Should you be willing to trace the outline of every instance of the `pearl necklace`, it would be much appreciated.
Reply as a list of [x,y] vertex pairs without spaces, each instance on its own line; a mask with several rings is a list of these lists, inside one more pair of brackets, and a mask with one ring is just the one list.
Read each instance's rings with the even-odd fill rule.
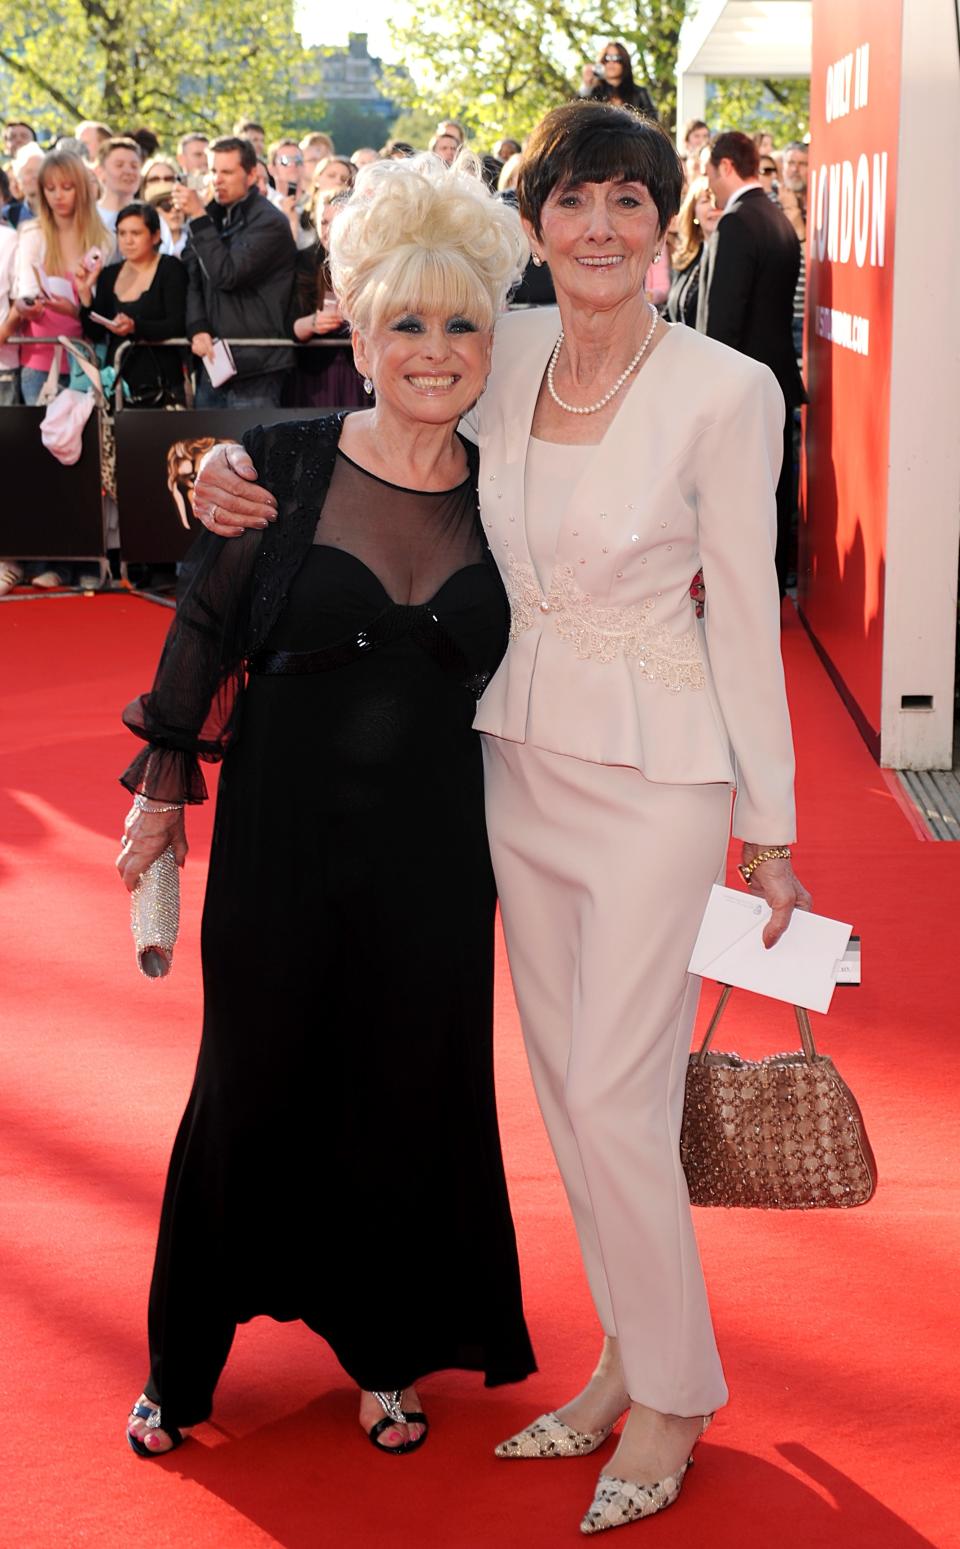
[[550,395],[556,404],[567,413],[582,415],[598,412],[616,395],[639,364],[651,340],[656,327],[658,314],[651,304],[650,309],[652,316],[650,327],[639,350],[608,392],[597,402],[592,405],[581,407],[573,406],[563,401],[556,391],[554,383],[554,372],[565,337],[562,328],[547,368],[547,384]]

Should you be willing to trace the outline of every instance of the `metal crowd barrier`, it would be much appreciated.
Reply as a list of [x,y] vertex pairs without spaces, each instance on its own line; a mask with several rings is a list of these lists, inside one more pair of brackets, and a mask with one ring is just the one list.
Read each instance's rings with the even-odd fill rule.
[[[186,337],[159,341],[123,340],[112,362],[118,374],[111,405],[103,409],[97,404],[85,427],[80,458],[73,466],[64,466],[43,446],[40,435],[44,407],[20,405],[0,409],[0,445],[5,473],[6,495],[0,554],[8,559],[93,562],[107,578],[107,521],[118,514],[122,564],[172,565],[182,558],[198,528],[192,509],[193,486],[201,458],[217,441],[235,441],[252,426],[323,413],[322,408],[256,406],[248,409],[179,407],[149,408],[125,404],[119,372],[132,347],[190,347]],[[349,339],[297,340],[259,338],[226,340],[230,345],[311,350],[349,347]],[[115,447],[116,507],[105,493],[101,449],[104,444]],[[57,336],[19,337],[8,342],[21,345],[58,344]],[[95,365],[96,353],[88,340],[71,339]],[[101,420],[105,412],[109,415],[108,438],[103,442]]]

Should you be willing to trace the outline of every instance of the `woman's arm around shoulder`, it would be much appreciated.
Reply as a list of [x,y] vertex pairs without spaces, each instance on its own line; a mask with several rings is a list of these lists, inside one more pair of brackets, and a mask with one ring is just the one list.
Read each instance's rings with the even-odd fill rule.
[[[264,533],[251,529],[239,543],[231,543],[201,530],[182,564],[175,617],[168,633],[152,688],[129,704],[123,716],[126,725],[147,743],[120,778],[129,791],[159,803],[198,802],[207,797],[199,761],[218,762],[235,740],[248,639],[254,569]],[[247,453],[258,459],[262,456],[262,429],[246,433]]]

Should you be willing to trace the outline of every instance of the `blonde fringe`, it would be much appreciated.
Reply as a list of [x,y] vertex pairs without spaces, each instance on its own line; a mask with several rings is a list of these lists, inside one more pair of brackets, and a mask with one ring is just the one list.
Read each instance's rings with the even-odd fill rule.
[[404,160],[386,160],[361,168],[352,196],[331,228],[330,274],[344,314],[363,333],[392,316],[415,310],[465,316],[478,327],[492,328],[511,288],[520,280],[530,252],[516,211],[492,195],[483,183],[477,159],[463,152],[451,169],[430,152]]
[[71,152],[55,151],[47,154],[42,162],[39,175],[39,220],[44,242],[44,266],[50,273],[63,275],[64,259],[60,246],[59,230],[43,193],[44,180],[53,172],[60,172],[64,178],[73,180],[77,193],[74,218],[80,238],[80,245],[84,252],[93,247],[100,247],[106,259],[111,255],[115,246],[114,238],[100,218],[89,184],[89,170],[81,158]]

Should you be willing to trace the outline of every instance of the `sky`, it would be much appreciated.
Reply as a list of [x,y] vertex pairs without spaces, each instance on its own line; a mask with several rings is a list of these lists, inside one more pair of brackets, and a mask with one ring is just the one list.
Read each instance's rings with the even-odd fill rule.
[[[367,32],[369,36],[368,48],[372,55],[390,59],[392,52],[388,31],[388,21],[391,16],[396,17],[400,8],[394,0],[351,0],[348,7],[333,4],[331,0],[298,0],[297,15],[305,45],[322,44],[336,46],[346,45],[348,32]],[[349,19],[343,19],[346,9]]]

